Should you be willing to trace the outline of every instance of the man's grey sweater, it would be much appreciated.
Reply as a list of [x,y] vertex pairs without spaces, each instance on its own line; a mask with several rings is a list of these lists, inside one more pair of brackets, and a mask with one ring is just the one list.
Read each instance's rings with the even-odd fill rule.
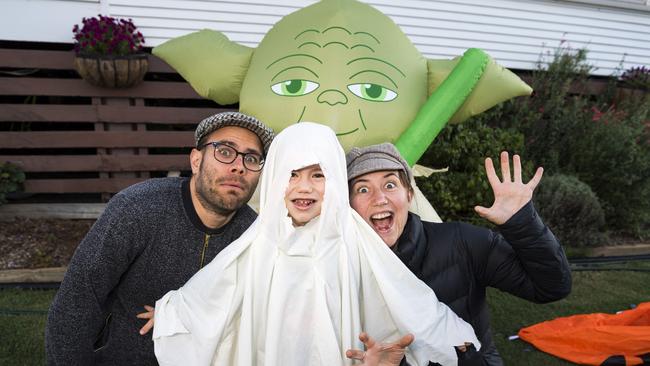
[[149,180],[127,188],[111,199],[105,210],[78,247],[71,261],[60,288],[50,308],[46,328],[47,365],[157,365],[153,349],[151,333],[141,337],[138,330],[146,322],[135,315],[144,311],[143,305],[152,305],[167,292],[181,287],[189,278],[246,230],[257,216],[246,204],[234,216],[230,222],[220,229],[212,230],[202,224],[192,204],[188,178],[162,178]]

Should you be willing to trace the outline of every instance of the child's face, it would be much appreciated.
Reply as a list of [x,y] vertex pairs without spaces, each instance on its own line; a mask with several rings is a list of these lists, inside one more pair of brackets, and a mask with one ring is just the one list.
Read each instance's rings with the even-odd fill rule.
[[298,170],[292,171],[288,186],[285,195],[285,203],[289,214],[295,226],[302,226],[320,214],[325,188],[325,177],[319,165],[315,164]]

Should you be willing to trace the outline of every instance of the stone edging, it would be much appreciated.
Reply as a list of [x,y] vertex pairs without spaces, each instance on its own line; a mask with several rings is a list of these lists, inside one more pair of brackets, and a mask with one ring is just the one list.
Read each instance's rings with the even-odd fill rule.
[[30,269],[22,269],[0,270],[0,283],[4,284],[21,283],[60,283],[63,279],[67,267],[51,267],[53,268]]
[[34,218],[69,219],[97,219],[106,207],[106,203],[54,203],[52,204],[10,204],[0,205],[0,221],[10,221],[17,217]]

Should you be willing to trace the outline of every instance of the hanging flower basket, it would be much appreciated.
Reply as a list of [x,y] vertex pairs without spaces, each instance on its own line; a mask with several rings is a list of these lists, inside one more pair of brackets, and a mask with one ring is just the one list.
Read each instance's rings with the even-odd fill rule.
[[75,55],[74,64],[75,68],[82,78],[91,84],[99,87],[124,88],[135,86],[143,80],[148,68],[147,55],[141,50],[145,39],[130,19],[126,20],[106,16],[98,15],[99,17],[83,18],[81,28],[77,25],[73,26]]
[[148,68],[147,54],[141,53],[122,56],[98,55],[76,55],[74,61],[75,68],[81,77],[90,84],[101,87],[116,88],[125,88],[134,86],[142,82]]

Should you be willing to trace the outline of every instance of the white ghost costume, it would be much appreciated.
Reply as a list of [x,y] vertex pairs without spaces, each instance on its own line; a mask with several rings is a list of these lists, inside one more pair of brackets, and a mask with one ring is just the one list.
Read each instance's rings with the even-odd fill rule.
[[[178,290],[170,292],[156,302],[154,333],[155,353],[161,365],[263,365],[268,366],[351,365],[357,362],[344,357],[347,349],[364,349],[357,337],[363,330],[376,340],[386,342],[395,341],[410,332],[416,337],[405,354],[410,365],[427,365],[430,360],[446,366],[458,364],[454,346],[470,342],[479,349],[480,345],[471,326],[458,317],[445,305],[439,302],[431,289],[408,270],[374,231],[349,205],[345,157],[334,132],[327,126],[304,122],[288,127],[277,135],[270,148],[261,179],[260,215],[249,229]],[[291,171],[319,163],[325,177],[325,192],[320,215],[302,227],[294,227],[284,201]]]

